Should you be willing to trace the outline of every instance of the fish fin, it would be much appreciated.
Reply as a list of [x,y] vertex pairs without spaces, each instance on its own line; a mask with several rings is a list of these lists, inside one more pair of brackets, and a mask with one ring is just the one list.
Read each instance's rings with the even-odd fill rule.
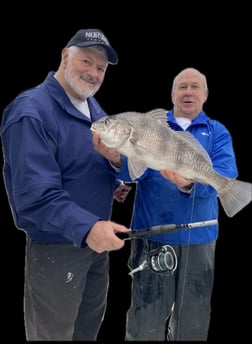
[[149,116],[153,119],[157,120],[161,123],[166,125],[168,124],[167,121],[167,112],[169,111],[161,108],[157,108],[159,109],[155,109],[147,112],[145,115]]
[[219,194],[219,198],[224,210],[227,215],[227,216],[232,217],[252,201],[252,185],[251,183],[238,180],[234,179],[231,179],[225,187],[224,192],[220,193]]
[[145,171],[147,168],[146,164],[134,158],[128,158],[128,166],[130,177],[134,180],[141,176]]

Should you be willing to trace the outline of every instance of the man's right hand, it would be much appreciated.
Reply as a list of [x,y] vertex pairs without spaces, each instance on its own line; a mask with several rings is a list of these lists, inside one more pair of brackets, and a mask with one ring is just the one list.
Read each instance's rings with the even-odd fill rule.
[[90,248],[98,253],[101,253],[105,251],[111,251],[121,249],[125,245],[125,241],[119,238],[116,234],[117,232],[126,233],[131,230],[126,227],[116,223],[112,221],[97,221],[91,229],[86,239],[86,243]]

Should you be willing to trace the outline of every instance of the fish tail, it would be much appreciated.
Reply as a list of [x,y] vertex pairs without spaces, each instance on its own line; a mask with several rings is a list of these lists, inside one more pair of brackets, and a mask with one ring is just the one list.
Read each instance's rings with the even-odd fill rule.
[[228,185],[225,186],[225,191],[221,193],[220,191],[219,196],[219,197],[221,204],[222,205],[227,216],[232,217],[252,201],[252,183],[242,181],[235,179],[228,181]]

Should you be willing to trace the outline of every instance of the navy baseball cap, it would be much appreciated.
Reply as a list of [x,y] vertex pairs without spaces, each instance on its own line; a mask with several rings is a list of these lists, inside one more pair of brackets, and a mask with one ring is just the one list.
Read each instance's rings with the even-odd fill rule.
[[67,44],[66,47],[75,46],[83,47],[87,47],[95,45],[99,45],[103,46],[106,51],[108,58],[109,63],[113,64],[117,64],[118,62],[118,58],[117,54],[110,44],[103,32],[97,29],[81,29],[73,36]]

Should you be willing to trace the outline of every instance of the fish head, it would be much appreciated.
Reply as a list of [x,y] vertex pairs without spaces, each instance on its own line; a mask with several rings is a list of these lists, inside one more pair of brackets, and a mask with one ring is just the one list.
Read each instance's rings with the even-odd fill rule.
[[132,129],[129,123],[125,119],[121,119],[118,115],[112,115],[103,117],[92,123],[91,127],[91,131],[96,132],[100,134],[101,142],[108,147],[113,148],[117,148],[124,144],[127,141],[131,134]]

